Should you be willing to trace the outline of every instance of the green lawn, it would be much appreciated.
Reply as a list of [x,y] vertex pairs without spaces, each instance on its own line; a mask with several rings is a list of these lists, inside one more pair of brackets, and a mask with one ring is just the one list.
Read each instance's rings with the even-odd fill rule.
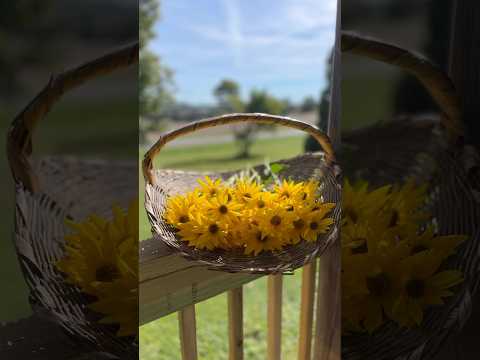
[[[253,158],[249,160],[234,159],[237,149],[234,144],[223,144],[182,148],[167,148],[158,155],[157,167],[176,168],[202,171],[236,169],[264,162],[265,157],[271,161],[294,156],[303,152],[303,137],[290,137],[257,141],[253,147]],[[223,360],[228,358],[228,337],[227,302],[226,295],[223,294],[196,305],[199,360]],[[245,285],[244,304],[245,358],[249,360],[266,359],[266,306],[267,300],[266,277]],[[177,315],[173,314],[140,327],[140,352],[142,360],[178,360],[180,356]],[[293,276],[285,276],[284,281],[283,321],[282,342],[284,359],[296,359],[300,301],[301,271],[297,271]],[[141,212],[141,239],[149,236],[149,225],[144,212]],[[143,182],[140,182],[141,197],[143,198]]]

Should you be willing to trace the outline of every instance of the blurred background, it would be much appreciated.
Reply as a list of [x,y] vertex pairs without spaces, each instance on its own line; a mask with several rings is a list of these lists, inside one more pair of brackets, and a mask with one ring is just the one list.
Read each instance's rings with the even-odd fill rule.
[[[144,152],[163,132],[206,117],[235,112],[260,112],[288,116],[324,127],[327,119],[330,76],[330,58],[335,36],[336,0],[257,1],[221,0],[198,2],[183,0],[140,0],[140,34],[142,42],[140,56],[140,155]],[[302,153],[312,144],[302,132],[283,128],[248,125],[203,130],[170,143],[156,158],[156,167],[206,171],[242,169],[248,166],[292,157]],[[197,333],[199,358],[212,360],[228,358],[227,319],[227,300],[224,294],[196,305]],[[245,358],[251,360],[266,359],[266,278],[244,285]],[[177,360],[180,353],[177,315],[173,314],[140,327],[140,355],[143,360],[163,359]],[[295,359],[297,348],[301,271],[284,279],[282,350],[285,359]],[[141,211],[140,236],[144,239],[150,237],[150,227],[145,213]],[[145,185],[140,181],[140,193]]]
[[[449,53],[454,1],[448,0],[358,0],[343,2],[342,13],[342,29],[357,32],[387,41],[421,54],[430,59],[447,73],[449,65]],[[413,116],[429,118],[431,114],[440,112],[429,95],[414,77],[385,64],[349,54],[342,54],[342,121],[344,125],[352,123],[354,128],[361,128],[373,124],[383,124],[405,121]],[[479,306],[474,306],[472,315],[463,329],[449,338],[435,359],[473,359],[478,357],[478,322],[480,318]],[[384,151],[387,147],[395,152],[402,147],[402,138],[417,141],[414,133],[403,131],[390,138],[369,138],[363,143],[369,150]],[[361,159],[360,148],[352,146],[348,140],[353,139],[347,131],[344,135],[344,142],[342,150],[344,157],[342,165],[347,174],[351,163],[349,159]],[[475,305],[479,303],[478,294],[476,299],[472,300]],[[348,157],[348,151],[352,151],[353,157]],[[462,45],[458,44],[456,49],[460,49]]]
[[[359,0],[352,3],[345,3],[342,9],[342,28],[379,38],[424,55],[447,71],[451,12],[452,0],[386,0]],[[387,121],[397,116],[432,112],[437,110],[430,97],[414,77],[385,64],[356,56],[345,54],[342,59],[342,121],[349,124],[353,122],[355,128],[381,121]]]
[[[131,0],[78,1],[68,0],[21,0],[17,1],[1,1],[0,6],[0,132],[0,171],[1,175],[0,201],[2,205],[0,227],[0,283],[2,287],[2,296],[0,302],[0,322],[6,322],[28,316],[30,312],[25,285],[19,269],[13,243],[14,188],[5,153],[5,142],[9,126],[15,115],[21,111],[48,82],[50,76],[100,56],[115,48],[137,40],[138,35],[138,2]],[[71,155],[91,157],[138,159],[138,95],[137,80],[138,68],[131,68],[89,83],[66,95],[39,126],[33,143],[35,156],[46,154]]]

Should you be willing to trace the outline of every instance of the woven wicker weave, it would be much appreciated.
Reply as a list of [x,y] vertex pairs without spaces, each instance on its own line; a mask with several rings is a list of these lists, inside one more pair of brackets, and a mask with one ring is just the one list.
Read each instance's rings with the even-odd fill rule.
[[[189,260],[195,260],[208,265],[211,269],[229,272],[240,272],[265,274],[290,272],[308,262],[314,257],[321,254],[338,236],[338,226],[340,218],[340,170],[337,164],[328,138],[316,128],[308,124],[288,118],[263,114],[230,114],[193,123],[164,135],[159,140],[146,154],[143,164],[143,170],[146,183],[146,191],[145,206],[154,234],[160,234],[166,244]],[[318,241],[310,243],[303,241],[296,245],[285,246],[282,250],[263,252],[256,256],[252,256],[243,254],[243,249],[225,251],[220,249],[212,251],[195,249],[176,237],[174,230],[163,219],[166,199],[172,195],[185,192],[195,187],[197,179],[203,174],[165,170],[153,170],[153,159],[165,144],[179,136],[193,132],[200,129],[221,125],[238,123],[252,122],[282,125],[305,131],[311,134],[324,149],[323,153],[306,155],[285,161],[289,166],[279,174],[280,178],[291,178],[297,181],[312,179],[319,180],[322,185],[319,192],[325,201],[337,203],[331,214],[335,222],[328,233],[319,237]],[[225,173],[209,174],[215,178],[228,178],[235,173],[229,172]],[[255,169],[262,174],[261,166]]]
[[33,160],[31,154],[31,142],[35,125],[44,118],[55,103],[66,92],[92,79],[138,62],[138,44],[117,51],[52,78],[50,82],[43,90],[15,119],[10,130],[8,140],[8,155],[16,187],[15,245],[23,273],[30,290],[30,301],[35,312],[60,325],[76,344],[83,344],[86,348],[108,353],[121,359],[138,359],[138,344],[135,336],[120,338],[116,337],[117,326],[98,324],[99,316],[85,307],[92,300],[77,288],[66,283],[63,275],[57,271],[55,264],[63,255],[64,237],[66,233],[65,219],[81,221],[93,213],[111,218],[111,205],[117,204],[126,209],[130,201],[138,197],[137,179],[138,167],[137,162],[128,162],[93,160],[82,160],[72,157],[51,157]]
[[[447,299],[445,306],[433,307],[427,309],[422,326],[412,329],[402,328],[389,321],[372,334],[355,334],[342,336],[342,359],[408,360],[431,359],[436,355],[449,336],[460,330],[470,315],[472,295],[478,290],[480,263],[480,204],[479,199],[480,179],[472,174],[473,165],[479,161],[478,155],[471,147],[460,145],[463,128],[461,124],[457,98],[452,84],[448,77],[426,60],[396,46],[345,32],[342,36],[342,50],[396,65],[416,75],[437,102],[443,112],[438,121],[432,120],[409,119],[364,129],[356,134],[351,134],[346,143],[356,143],[366,155],[358,164],[347,165],[351,174],[358,173],[375,185],[399,182],[411,176],[422,182],[427,182],[429,187],[429,206],[440,235],[465,234],[470,237],[445,264],[445,268],[462,270],[466,281],[454,289],[455,295]],[[353,160],[356,156],[363,157],[361,153],[350,155]],[[370,146],[365,145],[365,137],[369,138]],[[378,144],[374,139],[380,139]]]

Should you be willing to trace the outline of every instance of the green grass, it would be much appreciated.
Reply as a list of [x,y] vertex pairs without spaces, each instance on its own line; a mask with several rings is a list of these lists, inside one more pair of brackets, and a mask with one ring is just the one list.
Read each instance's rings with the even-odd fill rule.
[[[234,143],[182,148],[167,148],[158,155],[156,166],[167,168],[176,168],[203,171],[212,170],[227,170],[243,168],[248,165],[263,163],[265,158],[273,161],[294,156],[303,152],[304,137],[289,137],[258,140],[252,148],[252,159],[244,160],[236,159],[237,148]],[[223,360],[228,358],[228,333],[227,304],[226,295],[222,294],[196,305],[199,360]],[[266,277],[245,285],[244,290],[244,305],[245,359],[257,360],[266,358],[267,300]],[[180,358],[180,351],[177,314],[172,314],[140,327],[140,359],[145,360],[176,360]],[[301,271],[297,271],[294,276],[284,276],[283,309],[282,350],[284,359],[296,359],[299,317]],[[141,239],[149,236],[149,226],[145,213],[141,211],[140,232]],[[141,199],[143,199],[143,181],[140,185]]]

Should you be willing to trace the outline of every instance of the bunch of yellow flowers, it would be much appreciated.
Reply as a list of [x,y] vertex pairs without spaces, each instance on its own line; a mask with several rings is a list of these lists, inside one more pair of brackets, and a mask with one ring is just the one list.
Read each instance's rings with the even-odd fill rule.
[[165,220],[176,229],[179,237],[195,248],[212,250],[218,248],[223,249],[242,248],[245,254],[258,254],[263,251],[273,251],[278,250],[289,244],[296,244],[303,240],[310,242],[316,241],[320,235],[327,232],[333,220],[327,216],[335,204],[322,202],[318,193],[319,183],[316,181],[298,182],[283,180],[269,189],[262,183],[238,178],[231,187],[219,179],[213,180],[207,176],[199,181],[199,186],[187,193],[169,198],[164,216]]
[[454,253],[455,248],[467,238],[461,235],[437,236],[433,225],[426,225],[431,217],[425,208],[426,198],[426,186],[417,186],[411,179],[401,186],[384,186],[371,191],[367,182],[360,182],[352,186],[347,180],[344,185],[342,203],[343,216],[341,233],[342,249],[342,312],[344,331],[351,332],[373,331],[379,327],[388,319],[395,321],[401,326],[413,327],[422,323],[424,310],[427,306],[442,305],[445,297],[453,295],[450,288],[462,282],[462,273],[455,270],[446,270],[440,267],[445,259]]
[[126,213],[118,206],[113,206],[113,218],[109,220],[96,215],[91,215],[83,222],[66,222],[72,231],[65,238],[65,253],[63,258],[56,263],[56,268],[66,275],[66,280],[77,287],[83,292],[90,295],[95,299],[87,306],[103,316],[99,322],[109,324],[115,324],[119,325],[118,336],[136,336],[138,329],[138,250],[139,235],[138,198],[130,204]]

